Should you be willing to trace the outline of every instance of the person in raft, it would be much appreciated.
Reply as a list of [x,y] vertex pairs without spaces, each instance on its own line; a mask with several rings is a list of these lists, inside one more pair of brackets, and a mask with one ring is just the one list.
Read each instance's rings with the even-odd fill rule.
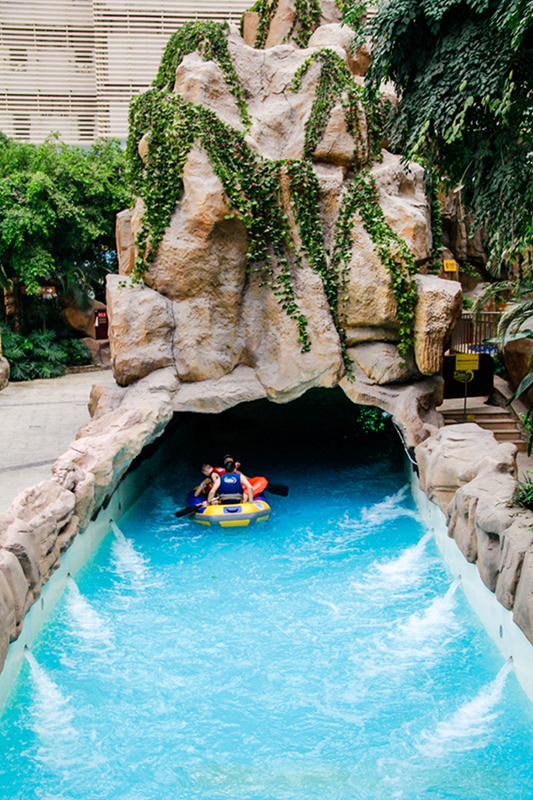
[[[235,461],[231,455],[227,455],[223,457],[224,467],[213,467],[207,463],[202,464],[201,471],[204,476],[204,478],[198,487],[195,489],[194,496],[199,497],[202,495],[208,496],[210,490],[213,484],[212,473],[221,475],[226,471],[225,467],[226,461]],[[235,462],[236,471],[238,472],[238,467],[240,466],[240,462]]]
[[215,496],[218,495],[218,500],[223,504],[242,503],[244,499],[245,489],[248,494],[248,502],[253,502],[253,489],[247,477],[241,473],[236,471],[236,466],[234,461],[229,459],[224,461],[225,472],[221,475],[214,471],[210,474],[214,484],[208,494],[207,504],[212,504],[215,500]]
[[212,475],[214,471],[216,475],[218,471],[209,464],[203,463],[201,469],[202,473],[205,477],[200,484],[195,490],[194,495],[195,497],[199,497],[203,495],[207,496],[209,493],[213,485],[213,480]]

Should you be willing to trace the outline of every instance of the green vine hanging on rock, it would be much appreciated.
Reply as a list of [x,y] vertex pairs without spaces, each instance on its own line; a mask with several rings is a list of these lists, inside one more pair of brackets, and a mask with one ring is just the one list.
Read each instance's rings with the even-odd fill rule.
[[340,102],[343,106],[346,125],[356,144],[355,159],[358,151],[363,154],[366,150],[366,144],[360,122],[361,108],[365,111],[369,125],[367,122],[371,153],[375,151],[374,142],[379,139],[379,149],[382,134],[373,120],[374,116],[365,95],[364,88],[358,85],[343,59],[331,49],[325,48],[313,53],[296,72],[290,86],[291,92],[297,92],[301,89],[303,79],[313,64],[318,62],[321,66],[310,115],[305,127],[304,157],[311,159],[324,134],[335,104]]
[[228,23],[206,22],[195,22],[191,21],[184,24],[170,39],[166,47],[153,87],[163,91],[172,91],[175,82],[176,70],[186,55],[197,51],[207,61],[211,60],[217,63],[223,71],[226,82],[239,107],[241,118],[245,126],[249,126],[250,122],[241,82],[234,68],[228,46],[227,38],[229,31]]
[[443,233],[441,207],[438,191],[438,179],[436,171],[428,168],[425,172],[425,191],[430,200],[431,214],[432,249],[427,270],[429,274],[439,275],[442,265]]
[[286,162],[286,173],[289,179],[291,198],[294,208],[303,250],[312,269],[320,275],[334,323],[339,337],[343,358],[347,372],[350,373],[351,360],[347,354],[346,337],[344,326],[344,316],[341,312],[342,304],[348,299],[344,294],[346,287],[346,270],[337,267],[334,258],[330,260],[326,251],[319,213],[319,202],[320,188],[318,180],[309,161],[292,160]]
[[406,355],[415,342],[414,323],[417,300],[416,286],[412,277],[417,272],[413,256],[404,240],[396,234],[386,220],[379,202],[378,191],[368,169],[353,178],[344,196],[336,228],[332,260],[335,267],[347,264],[351,250],[351,231],[355,211],[359,212],[363,225],[369,236],[382,263],[391,275],[392,288],[397,302],[397,313],[400,321],[398,349],[401,355]]
[[[291,28],[283,41],[289,41],[292,37],[297,45],[303,48],[307,47],[310,38],[312,34],[320,24],[321,18],[320,0],[294,0],[294,16]],[[259,19],[254,45],[258,49],[264,49],[267,40],[272,20],[276,13],[280,0],[258,0],[249,10],[258,13]],[[241,19],[241,36],[243,33],[244,15]]]
[[[148,264],[154,260],[167,227],[183,193],[183,170],[195,142],[205,151],[223,187],[230,213],[242,219],[248,238],[247,269],[260,271],[286,313],[296,322],[303,353],[310,349],[307,321],[296,300],[293,275],[305,256],[311,268],[320,275],[340,342],[347,373],[351,373],[345,333],[346,316],[344,310],[355,212],[359,213],[380,258],[390,273],[400,321],[400,352],[404,355],[414,342],[414,313],[417,292],[411,277],[416,267],[407,245],[392,230],[383,216],[376,188],[367,171],[354,179],[344,194],[335,230],[332,254],[326,252],[319,213],[319,183],[312,166],[312,157],[327,125],[335,103],[342,102],[346,123],[361,153],[366,153],[360,122],[361,106],[369,113],[363,89],[355,81],[343,60],[333,50],[323,49],[313,54],[296,73],[290,88],[298,92],[311,65],[317,61],[321,66],[314,101],[306,127],[303,160],[273,161],[256,155],[247,143],[244,134],[228,126],[210,109],[190,103],[172,91],[177,67],[187,53],[195,51],[221,65],[228,84],[241,109],[241,116],[249,122],[242,87],[232,64],[227,42],[228,26],[215,23],[189,23],[170,40],[153,87],[131,102],[128,150],[133,190],[145,201],[142,226],[137,238],[138,255],[133,278],[140,282]],[[301,242],[301,252],[295,244],[284,204],[287,179],[289,196]],[[139,145],[146,136],[145,161],[139,156]],[[261,0],[273,15],[276,1]]]
[[[257,49],[263,49],[267,40],[271,22],[277,10],[279,4],[279,0],[259,0],[251,7],[250,11],[259,13],[259,21],[253,46]],[[244,32],[241,29],[241,34]]]
[[[136,241],[139,253],[133,274],[134,280],[141,281],[147,265],[154,259],[168,224],[183,192],[183,170],[190,151],[197,139],[206,151],[215,173],[222,183],[229,207],[241,217],[247,230],[248,242],[247,262],[250,268],[259,268],[264,272],[273,291],[284,310],[296,322],[303,352],[310,350],[306,319],[297,305],[292,281],[290,256],[297,261],[298,255],[293,253],[292,238],[281,203],[280,175],[281,163],[258,159],[246,143],[243,134],[227,126],[209,109],[186,102],[178,95],[150,90],[133,102],[130,113],[130,135],[128,145],[132,180],[136,193],[143,198],[145,207],[142,225]],[[144,165],[138,153],[138,145],[145,130],[150,130],[148,159]]]
[[320,24],[321,18],[321,10],[319,0],[294,0],[295,10],[295,14],[291,28],[286,38],[287,42],[292,37],[299,47],[306,48],[312,34]]

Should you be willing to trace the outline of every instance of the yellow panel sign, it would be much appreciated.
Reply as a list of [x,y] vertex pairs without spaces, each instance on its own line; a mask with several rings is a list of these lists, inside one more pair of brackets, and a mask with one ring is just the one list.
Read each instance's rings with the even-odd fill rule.
[[455,357],[455,369],[459,371],[464,371],[479,370],[479,354],[457,354]]
[[443,263],[444,271],[447,272],[453,272],[457,271],[458,267],[457,263],[455,260],[451,259],[445,259]]

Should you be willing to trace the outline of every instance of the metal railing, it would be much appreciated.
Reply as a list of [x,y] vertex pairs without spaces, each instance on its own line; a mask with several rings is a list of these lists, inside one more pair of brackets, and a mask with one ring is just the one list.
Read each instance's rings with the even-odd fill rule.
[[497,328],[501,312],[481,312],[477,314],[463,312],[452,334],[450,349],[451,353],[488,353],[495,356],[497,349],[497,345],[486,341],[495,338],[497,334]]

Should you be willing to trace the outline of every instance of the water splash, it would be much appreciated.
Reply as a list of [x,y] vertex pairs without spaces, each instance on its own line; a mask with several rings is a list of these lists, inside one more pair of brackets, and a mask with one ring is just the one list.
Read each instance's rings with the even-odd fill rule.
[[398,556],[384,562],[379,562],[374,565],[377,572],[386,577],[389,584],[401,584],[410,583],[419,576],[424,567],[423,561],[425,557],[425,546],[432,537],[432,531],[427,531],[421,539],[414,545],[406,549]]
[[400,626],[400,633],[406,637],[409,641],[420,642],[430,637],[441,637],[444,631],[456,625],[452,612],[456,604],[454,595],[461,582],[460,576],[453,582],[444,595],[434,598],[432,602],[424,611],[413,614],[405,623]]
[[336,526],[343,534],[336,537],[335,541],[344,545],[343,549],[352,542],[373,534],[380,528],[398,519],[409,518],[420,521],[420,516],[416,511],[406,506],[405,502],[409,497],[407,484],[395,493],[370,506],[362,508],[358,518],[356,520],[347,513],[342,520],[336,522]]
[[31,677],[34,688],[34,699],[31,707],[32,723],[32,728],[39,738],[40,746],[38,753],[39,760],[44,761],[52,765],[58,765],[63,761],[62,746],[70,747],[73,740],[77,739],[78,734],[72,724],[74,714],[69,705],[70,698],[64,697],[59,688],[39,664],[32,653],[28,649],[24,654],[30,666]]
[[142,555],[135,550],[132,540],[126,538],[118,526],[112,521],[111,526],[116,538],[112,545],[112,550],[115,562],[115,568],[118,574],[124,578],[134,578],[140,582],[145,581],[148,575],[148,570],[146,562]]
[[111,630],[108,624],[98,613],[80,591],[75,581],[70,576],[67,583],[66,606],[71,622],[71,630],[88,646],[96,645],[101,646],[105,645],[110,646],[112,642]]
[[430,758],[438,758],[446,755],[486,747],[490,740],[491,724],[499,715],[495,708],[500,702],[507,677],[512,669],[512,660],[508,660],[503,666],[494,680],[482,689],[473,699],[466,702],[448,719],[440,722],[433,733],[423,732],[421,736],[422,741],[416,744],[418,751],[423,755]]
[[408,486],[406,485],[392,495],[388,496],[383,500],[368,507],[363,508],[361,514],[361,523],[371,528],[375,528],[384,524],[402,517],[408,517],[420,521],[420,516],[415,510],[405,507],[404,503],[408,495]]

